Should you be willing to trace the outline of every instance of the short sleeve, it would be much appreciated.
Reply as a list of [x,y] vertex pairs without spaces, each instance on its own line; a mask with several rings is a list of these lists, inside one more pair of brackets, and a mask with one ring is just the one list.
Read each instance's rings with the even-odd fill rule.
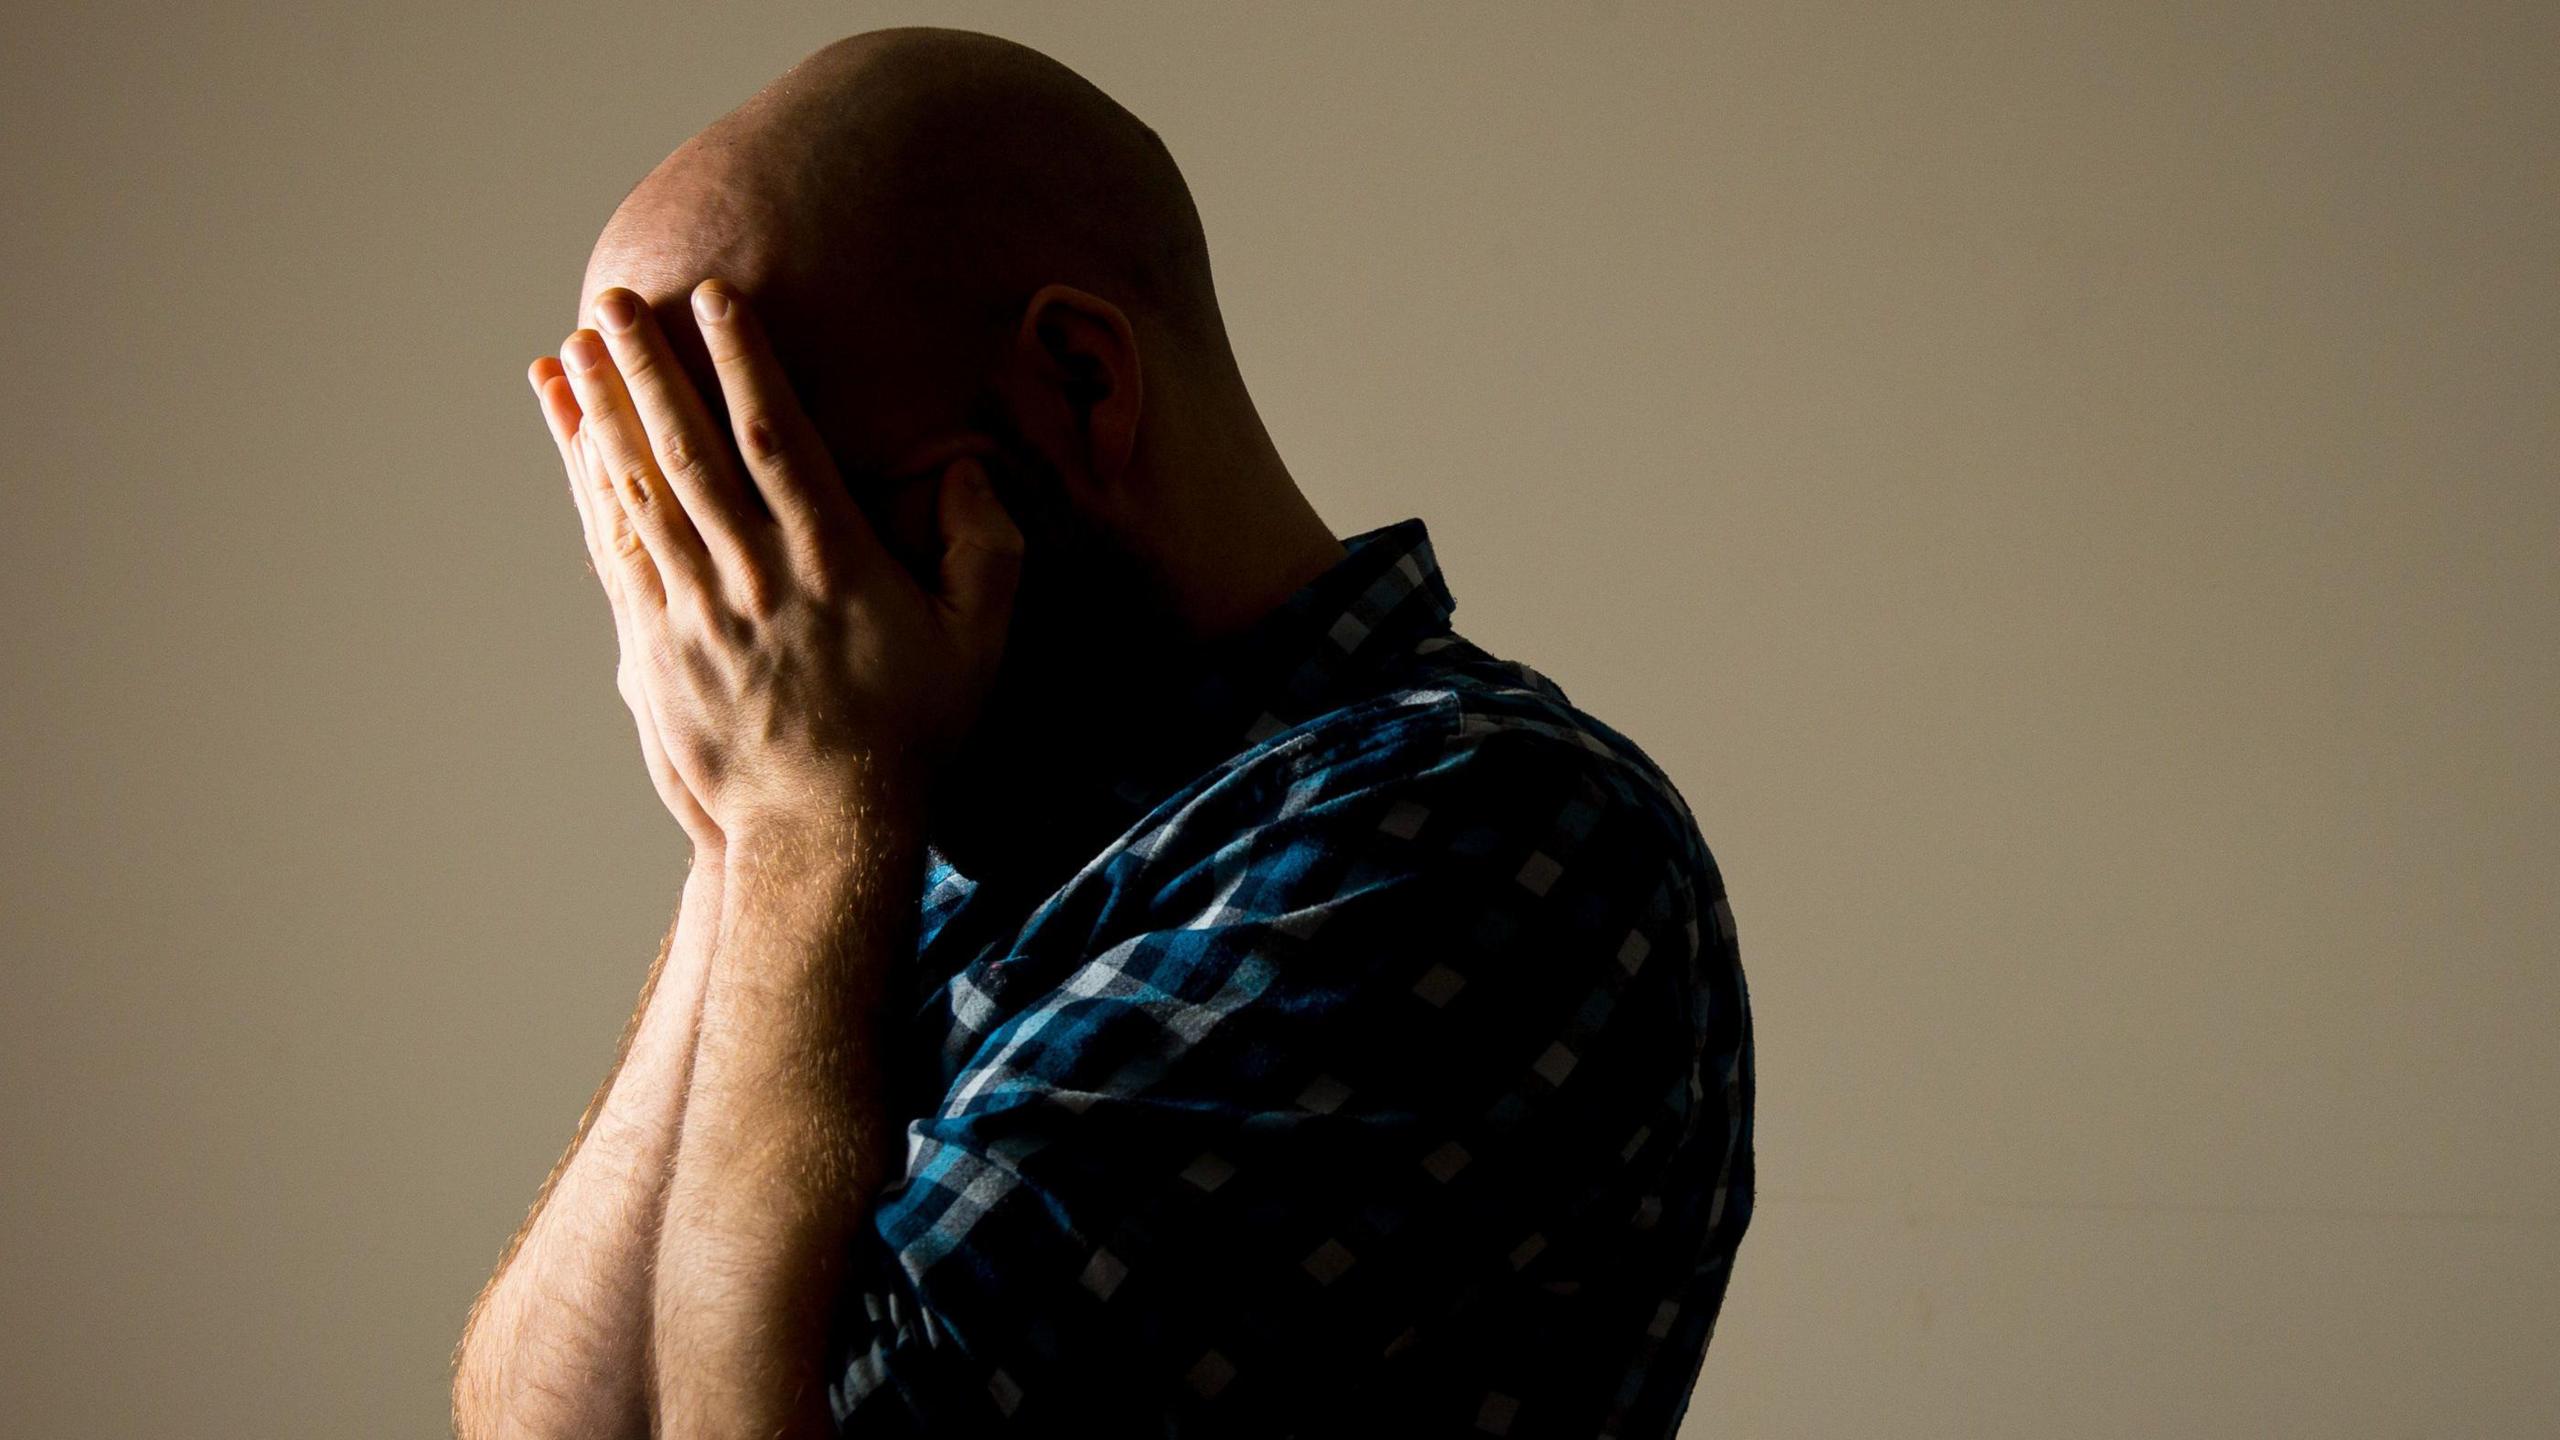
[[[1420,740],[1302,756],[1211,798],[1164,837],[1146,896],[1048,989],[988,1034],[934,1112],[909,1124],[906,1166],[858,1237],[832,1399],[844,1435],[1229,1435],[1349,1434],[1352,1416],[1407,1415],[1412,1429],[1472,1430],[1483,1402],[1450,1377],[1485,1321],[1532,1289],[1585,1294],[1590,1322],[1636,1336],[1654,1319],[1653,1293],[1620,1284],[1633,1214],[1655,1195],[1700,1072],[1698,856],[1682,823],[1627,762],[1548,731],[1455,726]],[[1555,1384],[1614,1382],[1558,1336]]]

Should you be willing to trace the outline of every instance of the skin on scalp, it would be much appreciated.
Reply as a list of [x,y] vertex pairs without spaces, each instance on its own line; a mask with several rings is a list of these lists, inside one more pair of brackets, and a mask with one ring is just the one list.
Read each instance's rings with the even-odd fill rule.
[[[983,715],[947,779],[933,837],[949,858],[974,875],[1031,843],[1018,816],[1073,811],[1072,785],[1096,750],[1142,722],[1145,695],[1171,650],[1247,622],[1345,553],[1290,478],[1246,391],[1218,311],[1202,224],[1180,171],[1155,131],[1074,71],[1028,46],[967,30],[903,26],[853,35],[821,48],[676,149],[627,194],[593,248],[578,298],[582,324],[605,287],[625,286],[648,303],[725,437],[725,406],[688,303],[693,286],[714,275],[746,293],[848,486],[902,562],[927,577],[940,544],[931,477],[957,452],[978,448],[1028,547],[1005,655]],[[995,379],[1026,375],[1022,334],[1027,304],[1048,284],[1070,285],[1119,309],[1135,341],[1129,382],[1144,412],[1123,470],[1084,476],[1053,425],[1024,425]],[[1054,862],[1101,838],[1057,834],[1046,841]],[[1102,486],[1114,491],[1107,521],[1085,512]]]
[[1175,375],[1238,379],[1215,299],[1205,238],[1186,184],[1156,132],[1081,76],[1036,50],[991,35],[932,27],[903,27],[848,36],[815,52],[671,153],[625,198],[593,247],[578,303],[583,318],[606,285],[625,285],[649,300],[717,414],[717,385],[684,306],[691,285],[715,273],[746,290],[850,481],[895,469],[923,438],[979,419],[985,401],[968,390],[1010,340],[1024,305],[1045,283],[1068,283],[1119,305],[1136,331],[1151,385]]

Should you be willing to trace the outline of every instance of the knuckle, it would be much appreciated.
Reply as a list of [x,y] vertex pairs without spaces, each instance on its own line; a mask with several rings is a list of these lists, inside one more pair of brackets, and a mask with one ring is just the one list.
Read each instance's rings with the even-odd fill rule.
[[777,461],[783,456],[784,449],[777,429],[769,417],[761,413],[748,413],[739,421],[738,432],[742,450],[752,459],[764,462]]
[[822,606],[832,608],[842,604],[848,597],[836,571],[813,546],[795,546],[793,565],[801,586],[813,600]]
[[712,622],[725,645],[732,650],[746,650],[756,642],[760,628],[758,620],[750,615],[731,608],[715,607],[711,613]]
[[666,607],[669,616],[685,633],[694,634],[720,631],[723,617],[711,600],[691,585],[669,585]]
[[691,438],[676,431],[658,442],[657,451],[663,469],[669,476],[694,474],[702,469],[701,454]]
[[760,565],[751,560],[741,559],[734,566],[732,588],[737,609],[743,614],[758,620],[769,618],[774,612],[776,596],[773,582]]

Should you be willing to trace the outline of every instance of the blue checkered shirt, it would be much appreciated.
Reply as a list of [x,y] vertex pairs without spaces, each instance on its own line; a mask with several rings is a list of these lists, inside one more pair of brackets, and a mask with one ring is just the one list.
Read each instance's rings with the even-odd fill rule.
[[887,1042],[906,1160],[856,1234],[830,1401],[847,1436],[1671,1436],[1686,1410],[1751,1210],[1753,1073],[1749,1007],[1722,879],[1679,793],[1641,751],[1528,667],[1493,657],[1449,628],[1454,603],[1418,517],[1347,538],[1348,556],[1196,668],[1175,745],[1153,745],[1115,781],[1117,835],[1055,891],[1007,901],[928,853],[910,1023]]

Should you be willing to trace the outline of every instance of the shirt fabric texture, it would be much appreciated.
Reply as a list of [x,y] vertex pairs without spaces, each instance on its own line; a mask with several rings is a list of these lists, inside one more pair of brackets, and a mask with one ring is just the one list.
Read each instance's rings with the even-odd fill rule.
[[1753,1051],[1747,994],[1723,881],[1680,794],[1645,754],[1529,667],[1493,656],[1451,630],[1454,602],[1418,517],[1347,537],[1345,558],[1248,629],[1214,643],[1180,673],[1173,742],[1112,760],[1106,845],[1053,892],[1008,898],[929,851],[905,1022],[884,1042],[906,1159],[855,1236],[829,1401],[848,1437],[979,1435],[1333,1436],[1353,1434],[1670,1437],[1686,1411],[1752,1208]]

